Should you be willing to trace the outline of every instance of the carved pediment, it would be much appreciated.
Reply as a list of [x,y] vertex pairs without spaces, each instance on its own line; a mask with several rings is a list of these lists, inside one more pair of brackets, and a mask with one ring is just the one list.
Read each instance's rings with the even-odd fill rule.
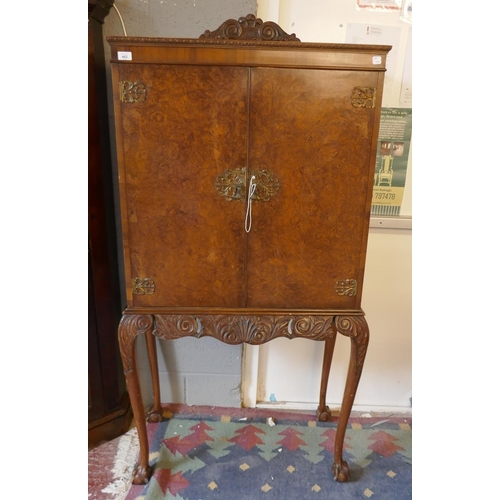
[[260,40],[265,41],[288,41],[301,42],[294,34],[288,34],[274,22],[263,22],[261,18],[256,18],[253,14],[249,14],[245,17],[240,17],[238,20],[230,19],[224,22],[217,30],[213,31],[206,30],[199,38],[220,39]]

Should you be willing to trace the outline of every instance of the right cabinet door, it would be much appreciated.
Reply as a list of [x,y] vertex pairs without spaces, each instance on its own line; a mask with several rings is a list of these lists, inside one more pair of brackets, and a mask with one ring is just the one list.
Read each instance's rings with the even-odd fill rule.
[[351,97],[357,87],[372,89],[377,87],[378,73],[371,72],[306,69],[256,68],[251,71],[249,127],[249,174],[267,171],[278,180],[280,189],[268,201],[255,200],[252,205],[252,227],[248,239],[247,307],[306,309],[359,308],[358,295],[362,284],[372,182],[371,154],[376,113],[372,105],[357,107],[352,104]]

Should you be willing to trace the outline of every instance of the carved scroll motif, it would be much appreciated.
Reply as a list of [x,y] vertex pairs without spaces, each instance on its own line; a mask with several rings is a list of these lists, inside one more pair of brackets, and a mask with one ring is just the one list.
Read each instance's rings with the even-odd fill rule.
[[133,357],[135,337],[148,331],[153,328],[153,316],[149,315],[123,315],[120,322],[118,330],[118,337],[124,372],[126,374],[130,372],[133,368]]
[[144,83],[140,82],[120,81],[119,85],[120,93],[120,101],[126,103],[141,102],[145,101],[146,97],[146,87]]
[[165,339],[174,339],[189,336],[201,337],[208,336],[216,338],[228,344],[236,344],[247,343],[255,345],[262,344],[279,337],[291,338],[306,338],[314,340],[325,340],[335,336],[335,331],[333,325],[333,316],[256,316],[202,315],[198,316],[184,315],[156,315],[156,327],[153,333],[157,337]]
[[370,109],[375,107],[376,93],[376,89],[372,87],[356,87],[352,90],[351,99],[351,103],[354,108],[366,108]]
[[251,40],[274,41],[290,41],[301,42],[294,34],[288,34],[274,22],[265,22],[251,14],[244,17],[240,17],[238,20],[230,19],[226,21],[216,30],[211,32],[207,30],[198,38],[221,39],[234,39]]
[[369,338],[369,331],[367,323],[363,316],[336,316],[334,320],[335,326],[340,333],[351,338],[351,339],[356,345],[356,358],[355,367],[358,374],[360,377],[367,350]]
[[170,339],[175,339],[190,336],[194,336],[199,337],[201,325],[195,316],[181,315],[155,315],[156,321],[156,325],[153,334],[161,338]]

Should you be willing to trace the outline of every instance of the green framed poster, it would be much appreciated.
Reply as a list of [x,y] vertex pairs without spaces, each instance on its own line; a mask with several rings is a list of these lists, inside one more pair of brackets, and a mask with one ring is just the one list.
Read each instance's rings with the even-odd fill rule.
[[403,198],[409,155],[412,127],[412,108],[381,108],[381,118],[375,170],[371,215],[399,215]]

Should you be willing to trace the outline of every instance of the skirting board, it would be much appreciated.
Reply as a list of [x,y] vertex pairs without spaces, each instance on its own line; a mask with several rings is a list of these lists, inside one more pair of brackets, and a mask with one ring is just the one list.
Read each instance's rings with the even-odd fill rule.
[[[311,411],[315,412],[317,408],[317,404],[296,402],[279,402],[275,403],[265,402],[255,404],[255,408],[266,409],[276,409],[292,411]],[[412,414],[412,407],[388,406],[373,406],[353,405],[352,412],[375,413],[375,414],[386,413],[394,414],[396,413],[411,416]],[[327,404],[334,415],[338,414],[340,410],[340,405]]]
[[[241,393],[242,399],[242,407],[249,408],[277,409],[307,411],[316,411],[318,403],[292,402],[280,402],[258,401],[258,396],[259,350],[259,346],[254,345],[244,344],[243,352],[242,375]],[[412,411],[411,406],[379,406],[375,405],[367,406],[353,404],[353,412],[361,412],[392,413],[406,414],[411,415]],[[330,409],[334,414],[340,410],[340,405],[326,402]]]

